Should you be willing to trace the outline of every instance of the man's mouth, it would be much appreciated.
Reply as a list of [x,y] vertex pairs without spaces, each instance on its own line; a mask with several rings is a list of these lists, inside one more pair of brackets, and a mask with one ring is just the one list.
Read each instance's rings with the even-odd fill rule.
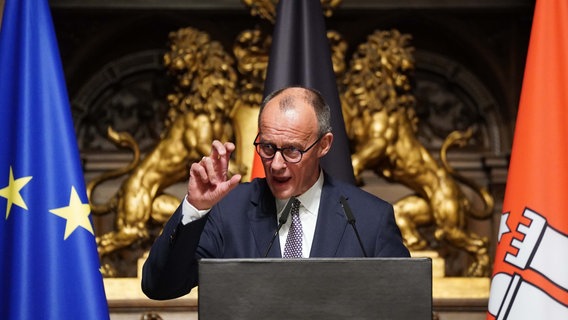
[[274,177],[273,175],[273,178],[274,182],[282,184],[287,182],[292,178],[288,177]]

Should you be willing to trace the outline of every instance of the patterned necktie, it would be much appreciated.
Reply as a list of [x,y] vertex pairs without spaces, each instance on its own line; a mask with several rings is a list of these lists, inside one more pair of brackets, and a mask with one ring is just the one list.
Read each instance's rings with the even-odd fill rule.
[[283,258],[302,258],[302,240],[303,236],[302,227],[299,215],[299,210],[300,202],[298,199],[294,198],[292,205],[291,212],[292,220],[290,228],[287,237],[284,250]]

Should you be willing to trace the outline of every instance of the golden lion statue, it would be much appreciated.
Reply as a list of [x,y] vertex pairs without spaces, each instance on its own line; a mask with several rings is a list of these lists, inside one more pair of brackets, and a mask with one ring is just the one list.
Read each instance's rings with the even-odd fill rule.
[[[378,31],[369,36],[367,42],[360,45],[351,60],[351,66],[342,79],[343,91],[341,98],[346,127],[353,148],[352,162],[356,178],[360,181],[360,173],[369,168],[389,181],[404,184],[416,193],[395,202],[395,215],[406,245],[412,250],[423,249],[428,245],[418,231],[418,226],[435,224],[435,239],[446,241],[457,248],[465,251],[472,256],[473,262],[468,269],[467,276],[489,276],[488,240],[465,230],[467,215],[478,218],[488,218],[493,211],[493,199],[487,191],[455,173],[447,163],[446,154],[450,146],[466,144],[473,132],[454,132],[447,137],[440,152],[442,163],[438,163],[416,137],[418,120],[414,112],[415,98],[409,93],[411,88],[408,74],[414,69],[413,49],[408,44],[410,36],[394,31]],[[484,203],[484,210],[480,213],[474,211],[471,202],[464,194],[457,181],[464,183],[476,191]]]
[[[88,183],[87,194],[91,200],[92,212],[96,215],[102,215],[112,211],[117,214],[115,230],[96,238],[100,258],[111,252],[130,245],[138,240],[149,238],[147,222],[151,219],[164,223],[179,204],[179,198],[164,193],[164,189],[186,178],[189,171],[188,164],[210,153],[211,143],[214,139],[225,141],[230,140],[233,135],[231,123],[229,117],[236,100],[235,88],[237,77],[232,65],[234,60],[226,54],[219,43],[210,40],[208,35],[193,28],[185,28],[169,34],[170,50],[165,54],[164,63],[169,73],[177,79],[176,91],[168,96],[170,107],[166,129],[160,142],[140,163],[138,146],[128,134],[109,131],[109,138],[117,144],[127,147],[133,151],[135,156],[131,164],[126,168],[104,174]],[[96,204],[92,202],[92,195],[95,187],[105,181],[127,173],[130,174],[115,195],[104,204]],[[106,270],[108,274],[112,274],[112,270]]]

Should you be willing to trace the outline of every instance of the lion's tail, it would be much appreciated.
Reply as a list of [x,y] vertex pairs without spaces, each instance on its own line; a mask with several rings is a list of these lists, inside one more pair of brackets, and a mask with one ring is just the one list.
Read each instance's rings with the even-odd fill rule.
[[470,216],[476,219],[484,219],[488,218],[492,215],[494,207],[494,199],[487,189],[478,185],[471,179],[464,177],[453,169],[449,164],[447,160],[447,153],[449,148],[455,145],[462,147],[466,145],[467,141],[473,136],[473,129],[469,128],[465,131],[453,131],[447,136],[440,150],[440,158],[443,166],[456,180],[464,184],[474,191],[483,201],[484,207],[482,211],[470,210],[466,211]]
[[130,149],[133,153],[133,159],[125,167],[114,170],[108,171],[95,178],[88,183],[86,187],[86,191],[89,201],[90,201],[91,211],[94,215],[103,215],[109,213],[116,205],[116,195],[103,204],[96,204],[93,202],[92,195],[95,188],[105,181],[119,177],[130,172],[140,164],[140,149],[137,143],[129,133],[125,132],[116,132],[110,126],[107,131],[109,139],[115,144],[120,147]]

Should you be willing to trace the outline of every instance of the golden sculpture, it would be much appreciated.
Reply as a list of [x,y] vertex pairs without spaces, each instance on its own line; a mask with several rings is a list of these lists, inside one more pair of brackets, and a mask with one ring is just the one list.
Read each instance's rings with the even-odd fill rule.
[[235,152],[235,162],[241,168],[242,181],[250,181],[250,177],[251,173],[246,164],[250,164],[253,162],[254,150],[252,142],[256,136],[257,130],[257,120],[263,93],[264,81],[268,64],[268,59],[271,41],[271,37],[264,35],[260,29],[245,30],[238,36],[234,46],[233,52],[237,60],[238,71],[242,78],[239,84],[239,91],[235,106],[231,116],[233,127],[235,134],[235,140],[238,147]]
[[[243,31],[236,39],[233,50],[240,79],[238,83],[233,60],[216,41],[211,41],[207,34],[192,28],[184,28],[170,34],[170,47],[164,58],[165,67],[177,82],[176,91],[167,97],[170,107],[163,137],[157,146],[141,161],[137,143],[128,134],[109,131],[109,138],[117,144],[133,151],[135,157],[126,168],[106,173],[88,183],[87,191],[95,216],[114,212],[116,216],[115,230],[96,238],[101,258],[116,250],[130,246],[140,239],[148,239],[148,221],[153,220],[163,224],[179,204],[179,199],[163,192],[166,188],[187,178],[189,164],[208,154],[213,140],[234,141],[237,145],[234,162],[230,164],[231,171],[243,174],[243,181],[249,181],[250,174],[244,164],[252,163],[253,147],[252,142],[257,131],[257,116],[262,97],[271,39],[259,29]],[[403,198],[395,204],[395,214],[407,246],[413,250],[425,249],[427,243],[418,231],[418,226],[432,224],[436,226],[435,236],[470,254],[475,259],[467,274],[478,276],[488,275],[489,261],[487,250],[487,240],[465,230],[465,215],[475,215],[480,218],[487,217],[493,209],[493,200],[486,190],[475,186],[452,170],[446,159],[447,149],[454,145],[465,143],[471,133],[453,132],[446,140],[441,151],[441,166],[417,140],[417,118],[414,113],[414,98],[410,93],[409,73],[414,67],[412,48],[408,46],[409,36],[394,31],[376,32],[355,53],[347,71],[345,54],[348,46],[339,33],[329,30],[327,35],[331,45],[333,66],[340,83],[341,98],[347,133],[353,145],[352,161],[357,179],[364,169],[371,169],[388,180],[409,186],[417,194]],[[129,174],[112,198],[103,204],[92,203],[93,190],[106,180]],[[275,18],[275,2],[270,0],[242,0],[251,8],[251,13],[273,22]],[[486,206],[482,214],[473,213],[470,201],[459,187],[457,181],[467,184],[480,195]],[[340,0],[323,0],[322,5],[329,16]],[[104,264],[103,272],[107,277],[115,274],[112,266]]]
[[[140,239],[148,239],[147,223],[151,218],[159,222],[165,222],[180,203],[178,198],[164,193],[164,189],[187,178],[189,171],[188,164],[210,153],[212,139],[225,141],[232,138],[232,128],[229,118],[235,99],[236,73],[232,67],[233,59],[224,52],[220,44],[209,39],[208,35],[192,28],[186,28],[170,33],[170,51],[165,55],[164,62],[170,74],[177,79],[176,91],[168,96],[170,107],[167,128],[161,142],[138,164],[139,146],[124,134],[118,135],[110,131],[110,137],[115,143],[127,146],[134,151],[135,158],[128,168],[105,174],[89,183],[86,188],[90,200],[96,186],[106,180],[126,173],[130,173],[116,194],[103,205],[92,203],[92,212],[97,216],[113,211],[117,214],[115,230],[96,238],[100,258],[111,252],[130,245]],[[107,275],[113,275],[112,266],[105,265],[102,271]]]
[[[243,0],[241,1],[250,8],[251,15],[260,17],[267,20],[272,23],[275,23],[276,17],[276,6],[278,2],[277,0]],[[338,7],[341,4],[342,0],[320,0],[323,12],[326,17],[330,17],[334,9]]]
[[[490,217],[493,209],[493,197],[483,188],[477,187],[470,181],[458,175],[447,163],[446,157],[447,149],[454,145],[464,145],[471,136],[473,131],[451,133],[446,139],[440,152],[441,166],[432,156],[416,137],[418,120],[414,112],[415,99],[410,93],[409,73],[414,67],[413,48],[408,45],[410,36],[394,31],[378,31],[369,36],[367,42],[360,45],[353,57],[350,68],[341,81],[344,89],[341,99],[348,135],[353,145],[352,163],[355,175],[359,180],[362,170],[371,169],[389,181],[404,184],[416,193],[394,203],[396,219],[406,244],[412,250],[426,249],[427,243],[418,231],[417,226],[432,224],[436,226],[435,237],[469,253],[474,259],[467,272],[468,276],[489,276],[488,240],[465,230],[466,215],[482,218]],[[474,211],[471,202],[460,188],[456,179],[476,191],[484,203],[484,210],[480,213]]]

